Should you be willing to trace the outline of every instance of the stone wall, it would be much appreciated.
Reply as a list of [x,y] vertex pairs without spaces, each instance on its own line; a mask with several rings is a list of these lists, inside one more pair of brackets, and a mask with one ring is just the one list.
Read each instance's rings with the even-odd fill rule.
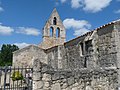
[[115,32],[114,30],[115,39],[115,43],[117,52],[116,54],[117,60],[116,64],[118,72],[118,86],[120,90],[120,21],[119,21],[115,23],[114,28]]
[[87,69],[81,69],[70,71],[72,70],[61,70],[57,71],[55,70],[51,67],[46,64],[42,63],[37,59],[34,61],[33,74],[33,90],[116,90],[117,84],[117,73],[116,68],[108,68],[100,69],[102,68],[92,69],[92,70],[85,68]]
[[13,66],[18,67],[33,67],[33,61],[34,59],[38,59],[42,62],[47,63],[47,59],[46,54],[43,49],[40,48],[36,46],[32,45],[29,46],[14,52],[13,55]]
[[116,62],[117,58],[116,56],[117,50],[115,42],[115,35],[114,31],[115,33],[114,29],[114,25],[109,25],[109,27],[105,28],[102,29],[104,30],[98,30],[98,44],[97,42],[98,49],[97,47],[98,53],[98,65],[101,67],[107,67],[116,66]]
[[[114,25],[111,25],[99,30],[93,31],[90,33],[84,36],[82,36],[67,42],[63,45],[54,47],[46,50],[47,58],[49,66],[50,65],[54,68],[59,69],[70,70],[74,69],[87,68],[106,67],[114,67],[116,66],[117,54],[117,50],[115,42],[115,32],[113,26]],[[107,32],[105,31],[106,29],[107,31]]]

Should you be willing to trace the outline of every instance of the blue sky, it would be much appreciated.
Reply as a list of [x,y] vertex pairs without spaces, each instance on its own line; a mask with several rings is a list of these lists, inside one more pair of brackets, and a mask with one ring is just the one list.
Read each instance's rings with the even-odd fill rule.
[[0,45],[5,44],[15,44],[19,46],[20,48],[26,46],[30,44],[40,44],[38,43],[42,42],[42,28],[43,28],[45,24],[55,6],[56,8],[59,13],[67,32],[67,41],[72,39],[78,36],[96,28],[100,26],[115,20],[120,19],[120,0],[0,0]]

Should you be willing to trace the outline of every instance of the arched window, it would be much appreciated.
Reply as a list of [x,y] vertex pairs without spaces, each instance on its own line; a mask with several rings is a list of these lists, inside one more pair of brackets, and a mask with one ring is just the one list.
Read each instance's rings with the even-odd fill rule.
[[55,16],[53,20],[53,25],[57,25],[57,18]]
[[56,37],[60,37],[60,29],[59,26],[56,30]]
[[50,27],[50,37],[53,37],[53,27]]

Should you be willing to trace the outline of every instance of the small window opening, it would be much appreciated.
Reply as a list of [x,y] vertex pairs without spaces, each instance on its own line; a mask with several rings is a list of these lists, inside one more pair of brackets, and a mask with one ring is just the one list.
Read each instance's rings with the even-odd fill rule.
[[56,37],[60,37],[60,29],[59,26],[56,30]]
[[87,68],[87,58],[85,56],[84,63],[84,68]]
[[51,27],[50,30],[50,37],[53,37],[53,27]]
[[57,18],[55,16],[53,20],[53,25],[57,25]]
[[93,50],[91,50],[92,46],[92,40],[88,40],[90,41],[86,41],[85,44],[85,49],[86,53],[91,53],[89,52]]
[[84,55],[84,48],[83,43],[80,43],[81,55],[81,56]]

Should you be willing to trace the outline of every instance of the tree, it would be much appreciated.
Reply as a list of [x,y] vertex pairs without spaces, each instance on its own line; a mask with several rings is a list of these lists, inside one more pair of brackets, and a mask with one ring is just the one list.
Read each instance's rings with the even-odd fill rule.
[[7,45],[3,44],[0,52],[0,66],[8,65],[12,65],[13,53],[14,51],[19,50],[18,46],[14,45],[6,44]]

